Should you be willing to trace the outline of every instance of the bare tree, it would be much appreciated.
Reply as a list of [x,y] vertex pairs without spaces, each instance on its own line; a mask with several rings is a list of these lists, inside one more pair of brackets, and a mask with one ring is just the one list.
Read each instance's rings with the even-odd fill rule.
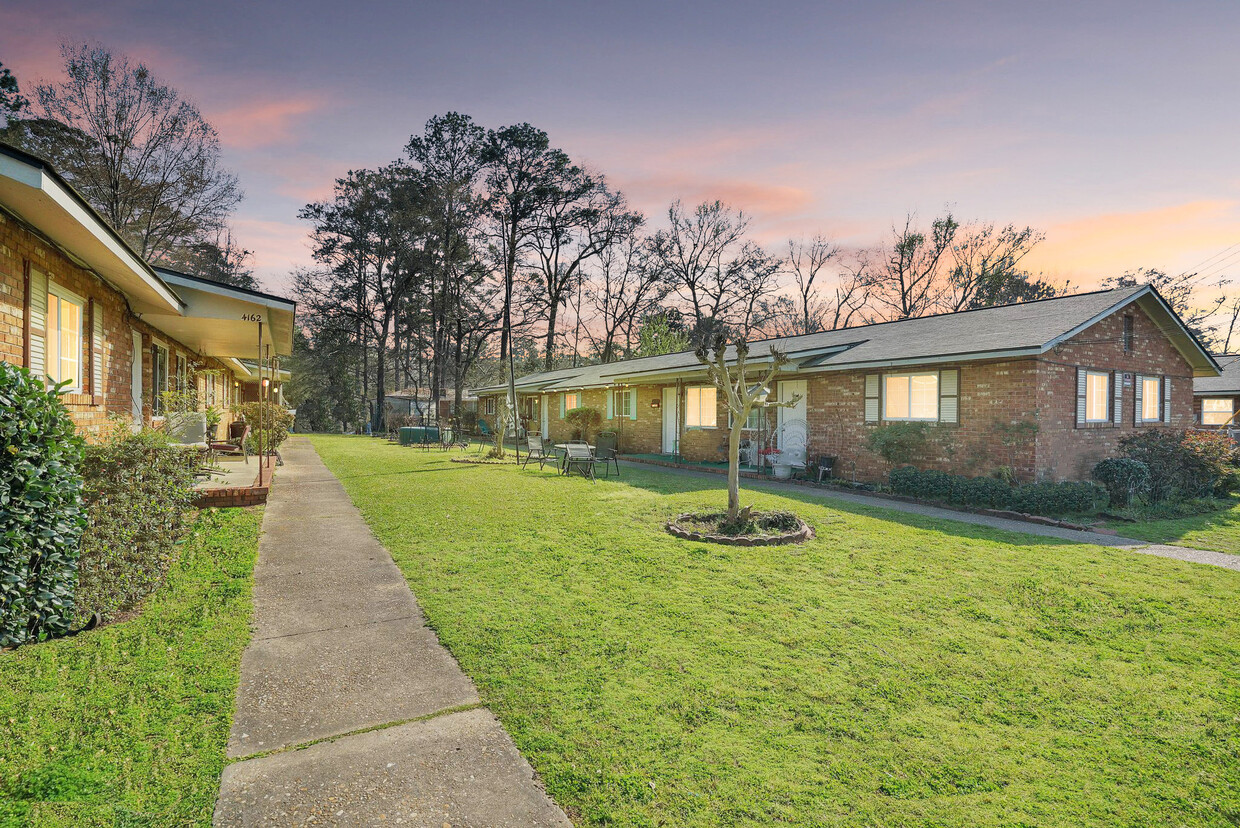
[[1107,278],[1101,283],[1104,288],[1132,287],[1141,284],[1148,284],[1154,287],[1199,339],[1208,344],[1215,342],[1218,326],[1215,317],[1228,300],[1223,292],[1231,280],[1225,276],[1187,272],[1173,275],[1153,268],[1143,268],[1127,272],[1121,276]]
[[555,365],[558,312],[581,284],[584,265],[633,231],[642,220],[640,215],[629,211],[623,195],[609,190],[604,179],[574,166],[563,169],[558,181],[550,188],[538,214],[538,221],[530,240],[543,293],[539,298],[546,310],[546,341],[544,368],[550,371]]
[[746,333],[754,324],[758,310],[773,291],[780,262],[744,238],[749,224],[748,217],[718,201],[700,204],[690,212],[678,200],[668,209],[669,227],[655,235],[652,244],[656,262],[694,316],[694,340],[708,342],[714,330],[731,325]]
[[608,363],[631,354],[640,321],[660,305],[671,291],[659,268],[650,266],[648,243],[635,232],[631,232],[618,243],[610,245],[601,253],[587,283],[586,296],[597,315],[597,331],[588,326],[585,330],[602,363]]
[[44,148],[70,182],[145,259],[164,260],[179,247],[211,239],[243,196],[233,175],[221,167],[218,135],[193,104],[182,99],[176,90],[161,83],[148,67],[99,46],[66,43],[60,46],[67,80],[36,86],[37,117],[63,125],[64,130],[43,130],[43,139],[56,145]]
[[169,267],[178,268],[197,276],[237,287],[255,290],[259,287],[251,266],[252,251],[242,248],[235,240],[230,229],[226,228],[218,232],[213,239],[200,241],[179,247],[164,258]]
[[965,225],[957,231],[955,242],[952,246],[952,266],[942,290],[941,309],[948,312],[1047,298],[1058,294],[1059,288],[1036,278],[1020,268],[1020,263],[1037,244],[1044,240],[1044,234],[1029,227],[1020,228],[1010,225],[997,229],[992,222]]
[[[862,312],[868,299],[859,266],[848,266],[841,261],[841,249],[819,234],[809,241],[789,240],[786,264],[793,277],[797,292],[795,305],[790,298],[778,315],[782,322],[779,326],[782,335],[797,335],[848,327]],[[838,265],[833,271],[828,266],[834,263]]]
[[944,292],[944,275],[942,270],[950,260],[950,252],[960,225],[949,213],[933,222],[928,234],[915,227],[915,216],[909,213],[903,227],[892,226],[892,240],[864,258],[864,281],[873,318],[879,322],[924,316],[938,307]]
[[[739,497],[739,450],[744,428],[750,412],[761,399],[767,397],[772,379],[788,361],[785,354],[772,347],[769,362],[756,381],[751,381],[747,370],[748,344],[744,339],[738,339],[729,358],[726,336],[721,332],[716,332],[709,347],[704,343],[699,345],[695,353],[699,362],[705,366],[709,380],[723,395],[732,419],[728,445],[728,523],[735,523],[742,515]],[[797,395],[786,401],[767,404],[780,407],[794,407],[801,399]],[[745,507],[746,517],[750,507]]]

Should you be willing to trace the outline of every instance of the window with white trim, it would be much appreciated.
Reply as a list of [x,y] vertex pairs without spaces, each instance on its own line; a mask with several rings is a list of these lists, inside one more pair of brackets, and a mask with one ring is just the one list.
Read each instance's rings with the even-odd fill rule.
[[1144,422],[1157,422],[1161,420],[1162,386],[1161,377],[1143,376],[1141,380],[1142,386],[1142,406],[1141,417]]
[[164,413],[164,405],[162,393],[168,390],[168,370],[169,352],[166,346],[154,342],[152,353],[152,403],[154,415],[159,416]]
[[84,300],[57,285],[49,283],[47,302],[46,374],[56,383],[69,382],[64,390],[68,392],[79,392],[83,389],[82,374]]
[[562,398],[562,415],[576,408],[581,407],[581,397],[579,392],[566,392]]
[[1101,423],[1109,421],[1110,382],[1112,378],[1108,372],[1087,371],[1085,387],[1085,422],[1090,423]]
[[613,407],[615,417],[635,419],[636,415],[636,395],[634,390],[630,389],[614,391]]
[[496,406],[496,397],[485,397],[484,414],[489,415],[494,415]]
[[715,428],[717,424],[717,389],[712,386],[701,386],[686,388],[686,427],[693,428]]
[[1202,425],[1224,425],[1230,422],[1234,413],[1234,398],[1203,398],[1202,403]]
[[912,420],[935,421],[939,419],[939,376],[937,372],[927,373],[893,374],[884,376],[884,420]]
[[[763,408],[755,406],[750,411],[742,428],[745,431],[759,431],[760,425]],[[729,428],[734,421],[733,415],[729,411]]]

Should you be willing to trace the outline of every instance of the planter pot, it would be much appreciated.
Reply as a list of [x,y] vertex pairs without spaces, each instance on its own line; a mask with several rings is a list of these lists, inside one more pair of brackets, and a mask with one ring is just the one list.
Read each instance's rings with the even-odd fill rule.
[[774,478],[783,480],[792,478],[791,477],[793,467],[791,465],[781,464],[775,464],[773,467]]

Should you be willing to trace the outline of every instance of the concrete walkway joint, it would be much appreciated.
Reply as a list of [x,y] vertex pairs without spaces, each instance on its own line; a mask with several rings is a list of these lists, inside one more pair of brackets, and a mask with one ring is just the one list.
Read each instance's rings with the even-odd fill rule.
[[254,636],[243,656],[236,712],[228,744],[228,757],[240,760],[225,768],[213,823],[217,826],[301,825],[514,826],[570,826],[564,812],[550,800],[499,721],[482,705],[475,687],[427,626],[413,594],[386,549],[378,543],[341,486],[305,439],[293,438],[266,509],[254,584]]

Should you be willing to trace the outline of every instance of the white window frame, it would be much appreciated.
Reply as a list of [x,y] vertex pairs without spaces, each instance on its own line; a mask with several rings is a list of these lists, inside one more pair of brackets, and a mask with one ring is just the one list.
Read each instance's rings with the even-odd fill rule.
[[[938,372],[923,372],[884,374],[882,378],[882,406],[883,420],[888,421],[927,422],[938,422],[940,417],[940,406],[941,380]],[[913,405],[912,386],[915,377],[931,377],[934,381],[934,416],[916,417],[912,416]],[[904,380],[907,391],[907,416],[893,416],[889,413],[891,400],[888,390],[891,380]]]
[[487,397],[485,400],[483,413],[488,416],[492,416],[495,414],[496,406],[496,397]]
[[[45,373],[55,382],[61,382],[66,378],[60,375],[62,354],[61,320],[62,314],[59,305],[65,303],[71,304],[77,308],[78,322],[76,336],[77,347],[76,366],[76,374],[69,386],[61,390],[65,393],[81,393],[84,387],[84,332],[86,308],[86,301],[75,293],[49,280],[47,289],[48,295],[48,306],[46,312],[46,340]],[[56,298],[58,305],[56,311],[57,329],[53,331],[50,324],[52,313],[52,297]]]
[[[1085,424],[1108,424],[1112,422],[1112,374],[1106,371],[1084,370],[1086,378],[1085,387]],[[1090,395],[1094,384],[1090,381],[1097,376],[1103,379],[1103,417],[1097,418],[1091,416],[1091,400]]]
[[[154,351],[153,355],[151,384],[152,390],[152,410],[155,417],[164,417],[162,393],[168,390],[169,374],[169,365],[171,358],[171,351],[168,346],[156,340],[153,340]],[[160,384],[158,367],[160,362],[159,357],[162,353],[163,359],[163,382]]]
[[[1141,421],[1145,423],[1162,422],[1163,388],[1163,380],[1161,376],[1142,375],[1140,379],[1142,386],[1142,402]],[[1149,417],[1145,415],[1152,401],[1153,401],[1155,417]],[[1149,395],[1147,384],[1154,383],[1155,394],[1152,400]]]
[[[686,388],[685,401],[685,426],[689,429],[717,429],[718,389],[714,386],[691,386]],[[709,392],[709,404],[705,403],[706,392]]]
[[[1202,412],[1201,416],[1203,425],[1223,425],[1230,422],[1235,413],[1234,402],[1234,398],[1230,397],[1207,397],[1202,399]],[[1226,403],[1226,410],[1221,409],[1213,411],[1207,411],[1207,403]],[[1220,414],[1224,415],[1222,419],[1207,419],[1212,415],[1218,415]]]
[[634,389],[618,389],[614,391],[613,406],[614,417],[636,419],[636,393]]
[[[581,392],[566,392],[562,394],[561,403],[561,419],[568,413],[567,412],[582,406],[581,397]],[[573,401],[571,405],[568,403],[571,397]]]
[[[764,407],[755,405],[750,411],[743,427],[741,431],[750,431],[752,432],[760,430],[761,418]],[[734,423],[734,416],[729,410],[729,428]]]

